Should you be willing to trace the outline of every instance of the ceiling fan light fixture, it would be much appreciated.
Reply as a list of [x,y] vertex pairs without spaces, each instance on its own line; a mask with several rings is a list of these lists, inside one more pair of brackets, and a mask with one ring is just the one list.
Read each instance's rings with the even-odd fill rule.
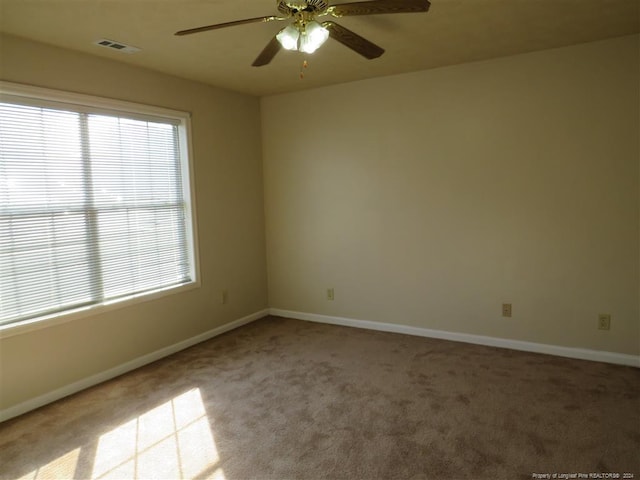
[[280,16],[264,16],[202,26],[179,31],[174,34],[180,36],[240,25],[288,20],[292,22],[280,31],[271,39],[251,65],[257,67],[269,64],[281,49],[295,50],[309,54],[315,52],[330,37],[368,60],[378,58],[384,53],[384,49],[344,27],[332,20],[320,23],[315,20],[328,15],[335,18],[350,16],[382,14],[428,12],[431,0],[362,0],[329,5],[330,0],[276,0],[277,6]]
[[298,50],[310,54],[316,51],[329,37],[329,31],[316,21],[311,21],[306,24],[304,31],[300,34],[300,44]]
[[300,33],[298,29],[292,24],[282,29],[276,36],[277,39],[284,49],[289,50],[298,50],[298,41],[300,37]]

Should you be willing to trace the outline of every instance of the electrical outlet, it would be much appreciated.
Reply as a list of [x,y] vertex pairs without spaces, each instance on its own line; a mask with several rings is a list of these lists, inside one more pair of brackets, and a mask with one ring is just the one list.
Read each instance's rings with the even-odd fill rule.
[[610,314],[599,314],[598,319],[598,329],[603,330],[610,330],[611,316]]
[[227,304],[229,299],[228,292],[227,290],[223,290],[221,291],[220,300],[221,304]]
[[327,300],[333,301],[334,299],[334,288],[328,288],[327,291]]
[[502,316],[505,317],[512,317],[512,304],[508,304],[504,303],[506,304],[502,304]]

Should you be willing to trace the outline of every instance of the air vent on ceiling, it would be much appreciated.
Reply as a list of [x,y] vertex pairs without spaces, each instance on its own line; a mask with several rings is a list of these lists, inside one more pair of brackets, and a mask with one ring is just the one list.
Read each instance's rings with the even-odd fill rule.
[[128,54],[139,52],[141,49],[133,46],[127,45],[121,42],[116,42],[111,40],[105,39],[100,39],[93,42],[96,45],[103,47],[108,48],[119,51],[125,53],[130,53]]

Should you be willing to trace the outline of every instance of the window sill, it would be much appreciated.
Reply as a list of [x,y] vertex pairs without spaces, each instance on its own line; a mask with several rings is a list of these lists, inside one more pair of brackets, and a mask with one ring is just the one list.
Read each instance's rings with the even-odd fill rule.
[[14,336],[50,327],[115,310],[132,306],[141,303],[154,300],[171,295],[185,292],[196,289],[200,287],[200,281],[194,281],[189,283],[148,292],[123,298],[113,301],[93,306],[80,308],[50,315],[31,319],[6,325],[0,326],[0,339],[8,338]]

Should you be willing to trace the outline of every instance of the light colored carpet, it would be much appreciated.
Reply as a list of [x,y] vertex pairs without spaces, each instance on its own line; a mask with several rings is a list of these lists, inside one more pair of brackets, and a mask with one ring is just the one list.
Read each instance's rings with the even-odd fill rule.
[[560,474],[629,473],[640,479],[640,369],[430,339],[268,317],[118,378],[0,425],[0,478],[111,478],[317,479],[495,479],[534,478],[534,474]]

